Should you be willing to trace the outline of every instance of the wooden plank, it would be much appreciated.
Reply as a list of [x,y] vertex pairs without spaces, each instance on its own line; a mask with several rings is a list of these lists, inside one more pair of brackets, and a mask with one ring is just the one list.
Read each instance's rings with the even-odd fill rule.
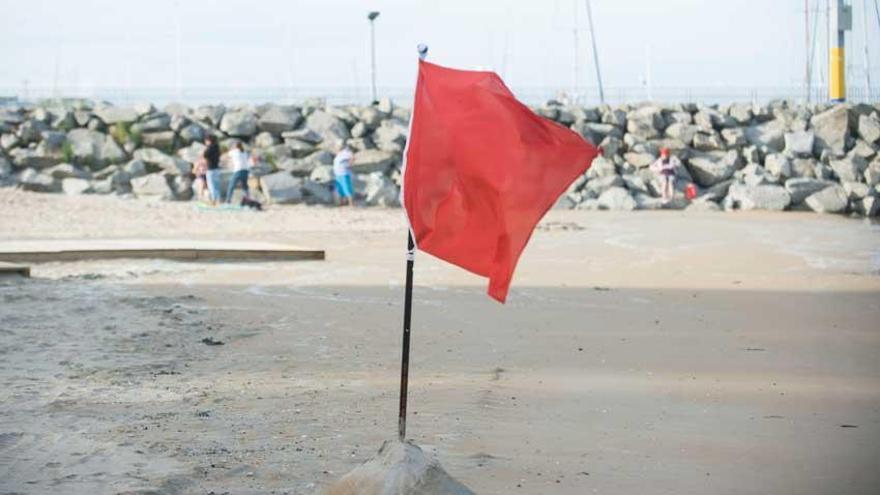
[[110,259],[167,259],[187,261],[233,260],[242,261],[265,261],[272,260],[283,261],[322,260],[326,258],[323,250],[304,248],[274,243],[223,241],[135,240],[16,241],[0,241],[0,260],[10,262],[28,262],[35,263],[44,262]]
[[24,277],[30,277],[30,268],[28,265],[24,265],[11,263],[0,262],[0,276],[13,275],[18,275]]

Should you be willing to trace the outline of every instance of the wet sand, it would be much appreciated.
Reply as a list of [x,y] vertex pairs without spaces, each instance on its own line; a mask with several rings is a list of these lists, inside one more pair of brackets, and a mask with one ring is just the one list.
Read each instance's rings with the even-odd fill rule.
[[[880,492],[880,265],[880,228],[860,220],[795,213],[773,214],[551,212],[534,236],[520,264],[507,306],[485,297],[486,281],[424,255],[417,256],[409,430],[412,439],[437,455],[448,472],[480,494],[666,493],[671,494],[872,494]],[[36,264],[32,279],[0,278],[0,493],[290,493],[309,494],[362,462],[396,432],[404,234],[400,210],[340,210],[298,207],[278,208],[264,214],[196,211],[186,204],[136,202],[99,197],[67,198],[0,190],[2,239],[163,237],[291,242],[327,249],[326,262],[200,263],[139,260]]]

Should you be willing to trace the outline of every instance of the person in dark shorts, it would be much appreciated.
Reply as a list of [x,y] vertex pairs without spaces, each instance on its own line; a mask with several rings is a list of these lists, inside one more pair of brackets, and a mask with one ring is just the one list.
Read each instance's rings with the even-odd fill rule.
[[670,201],[674,196],[675,188],[674,190],[675,174],[676,168],[682,164],[678,159],[670,154],[670,149],[663,147],[660,151],[660,158],[651,165],[651,169],[660,176],[662,190],[661,194],[663,201]]
[[220,149],[215,135],[208,135],[205,140],[206,148],[203,153],[203,157],[206,161],[207,166],[206,177],[211,204],[216,205],[222,201],[220,159]]

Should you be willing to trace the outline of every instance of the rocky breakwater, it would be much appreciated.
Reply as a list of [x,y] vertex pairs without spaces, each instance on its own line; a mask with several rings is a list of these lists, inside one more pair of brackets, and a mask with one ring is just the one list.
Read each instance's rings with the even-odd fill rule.
[[[208,134],[218,135],[224,148],[241,139],[260,160],[254,171],[254,183],[265,202],[327,204],[332,202],[332,159],[346,141],[353,149],[356,197],[366,205],[395,206],[399,204],[400,163],[407,136],[409,110],[386,100],[372,106],[327,106],[316,100],[299,105],[213,106],[189,107],[173,104],[160,109],[148,104],[122,107],[79,100],[0,108],[0,184],[47,192],[111,194],[171,200],[192,199],[191,166],[203,149],[202,139]],[[557,208],[628,210],[644,209],[765,210],[796,210],[876,216],[880,208],[880,105],[796,105],[781,101],[765,105],[737,104],[726,106],[689,104],[667,105],[652,103],[619,106],[577,107],[551,101],[534,109],[538,114],[569,127],[601,147],[604,152],[558,201]],[[659,198],[660,183],[649,167],[663,147],[669,148],[683,163],[676,171],[676,196],[666,203]],[[697,197],[688,200],[683,192],[693,183]]]

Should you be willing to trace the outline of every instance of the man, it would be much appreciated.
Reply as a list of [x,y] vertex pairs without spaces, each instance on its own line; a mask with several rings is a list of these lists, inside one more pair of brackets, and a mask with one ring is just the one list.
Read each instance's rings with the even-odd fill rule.
[[217,143],[217,138],[213,135],[208,135],[205,140],[206,148],[202,154],[207,164],[206,179],[208,187],[211,204],[216,205],[222,200],[221,191],[220,149]]
[[353,159],[353,154],[347,143],[342,146],[344,147],[335,157],[333,163],[333,170],[335,181],[335,186],[338,199],[340,204],[346,201],[349,207],[353,206],[353,191],[350,167]]
[[661,194],[663,201],[669,201],[673,199],[675,190],[674,191],[675,172],[676,168],[682,164],[676,157],[670,155],[670,150],[665,147],[660,149],[660,158],[651,165],[650,169],[660,176],[662,190]]

